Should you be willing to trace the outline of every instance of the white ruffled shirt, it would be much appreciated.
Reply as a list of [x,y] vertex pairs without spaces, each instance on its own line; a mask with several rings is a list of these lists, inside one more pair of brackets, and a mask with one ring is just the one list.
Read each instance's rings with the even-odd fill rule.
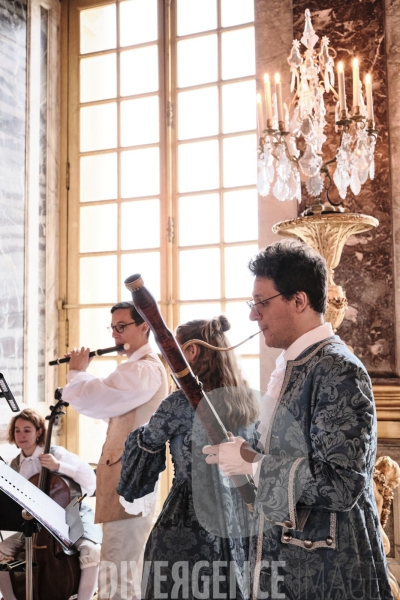
[[[307,332],[301,336],[279,355],[276,361],[276,368],[272,373],[267,388],[267,390],[261,401],[260,422],[258,428],[260,435],[259,445],[263,448],[265,448],[267,434],[283,384],[285,376],[287,361],[294,360],[305,350],[312,345],[328,338],[334,335],[332,327],[330,323],[326,323]],[[256,485],[258,485],[260,461],[253,464],[253,471]]]
[[[114,372],[105,378],[98,378],[84,371],[70,370],[67,375],[68,382],[63,391],[63,399],[68,402],[80,413],[93,418],[102,419],[106,421],[110,418],[122,415],[138,407],[151,399],[160,387],[162,378],[159,367],[153,361],[141,360],[146,354],[155,354],[151,346],[148,342],[136,351],[124,362],[117,366]],[[130,503],[120,496],[120,502],[128,514],[137,515],[141,513],[143,517],[149,514],[157,496],[158,482],[153,492]]]
[[[89,464],[82,460],[75,454],[68,451],[64,448],[60,446],[55,446],[53,456],[61,463],[57,473],[68,476],[80,485],[83,494],[90,496],[94,493],[96,486],[96,476]],[[20,467],[19,474],[25,478],[28,479],[40,472],[41,466],[39,456],[43,454],[44,447],[37,446],[31,456],[25,457],[21,451],[19,461]]]
[[161,386],[161,374],[158,365],[152,361],[140,359],[147,354],[155,355],[151,346],[148,342],[136,351],[124,362],[118,365],[116,369],[106,378],[98,378],[85,371],[70,370],[67,375],[68,382],[63,391],[63,399],[70,404],[80,413],[93,418],[105,420],[122,415],[149,401]]

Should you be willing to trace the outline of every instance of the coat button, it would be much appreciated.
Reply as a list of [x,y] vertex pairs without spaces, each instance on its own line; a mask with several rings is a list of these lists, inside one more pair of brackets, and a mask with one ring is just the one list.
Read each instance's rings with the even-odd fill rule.
[[305,540],[304,543],[304,547],[308,549],[312,548],[313,544],[314,543],[310,540]]
[[107,458],[106,464],[109,465],[110,464],[110,460],[108,459]]
[[331,537],[327,537],[329,538],[326,538],[326,543],[328,546],[332,546],[333,542],[333,539]]
[[290,542],[292,540],[292,536],[288,534],[284,534],[283,537],[284,542]]
[[290,520],[286,520],[285,522],[284,520],[284,526],[289,529],[293,529],[293,524]]

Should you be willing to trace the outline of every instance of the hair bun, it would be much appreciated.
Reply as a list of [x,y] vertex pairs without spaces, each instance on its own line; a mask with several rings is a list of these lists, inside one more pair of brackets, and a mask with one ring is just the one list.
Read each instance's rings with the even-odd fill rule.
[[228,319],[225,315],[220,315],[218,318],[220,325],[222,331],[225,332],[231,329],[231,325]]

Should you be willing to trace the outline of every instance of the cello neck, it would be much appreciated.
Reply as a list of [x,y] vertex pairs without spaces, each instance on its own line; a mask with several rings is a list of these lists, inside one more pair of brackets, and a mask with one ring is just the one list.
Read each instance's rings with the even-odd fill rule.
[[[41,467],[39,478],[39,482],[38,485],[39,489],[45,493],[47,493],[47,483],[48,479],[49,469],[45,468],[46,467]],[[50,417],[45,441],[43,453],[47,455],[50,451],[51,445],[51,439],[54,420]]]

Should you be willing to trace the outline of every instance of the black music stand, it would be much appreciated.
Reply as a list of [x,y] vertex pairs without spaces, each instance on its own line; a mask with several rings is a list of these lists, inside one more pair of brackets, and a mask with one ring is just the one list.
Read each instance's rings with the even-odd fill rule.
[[33,595],[32,580],[32,534],[38,530],[38,525],[45,527],[49,532],[62,546],[68,552],[76,541],[83,535],[83,526],[79,512],[79,502],[75,499],[67,506],[65,510],[30,482],[12,469],[5,462],[0,461],[0,530],[11,531],[23,531],[25,536],[26,586],[26,600],[32,600]]

